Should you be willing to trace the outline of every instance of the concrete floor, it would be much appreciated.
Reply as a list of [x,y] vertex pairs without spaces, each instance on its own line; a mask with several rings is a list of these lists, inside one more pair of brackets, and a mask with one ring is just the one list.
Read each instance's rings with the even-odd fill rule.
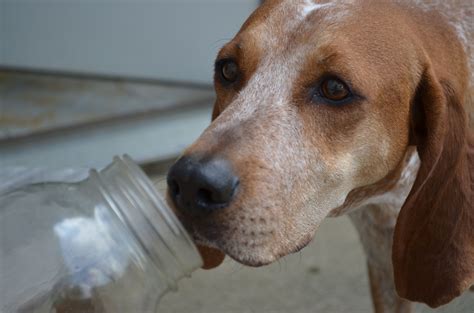
[[[347,217],[334,219],[328,219],[321,227],[312,243],[300,253],[286,257],[278,262],[269,266],[255,269],[242,266],[229,259],[217,269],[209,271],[198,270],[191,278],[180,281],[178,292],[166,295],[161,302],[158,312],[175,313],[282,313],[286,312],[297,313],[315,312],[320,313],[368,313],[373,311],[370,300],[364,256],[354,228]],[[448,305],[434,311],[424,305],[416,304],[415,313],[435,312],[440,313],[474,313],[474,292],[468,292]]]

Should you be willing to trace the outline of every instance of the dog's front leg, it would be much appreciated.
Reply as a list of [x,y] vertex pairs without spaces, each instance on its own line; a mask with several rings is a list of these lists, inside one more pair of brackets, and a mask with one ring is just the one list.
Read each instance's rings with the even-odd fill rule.
[[358,232],[365,252],[366,253],[370,286],[374,308],[376,313],[411,313],[411,303],[399,297],[396,292],[394,284],[392,264],[391,260],[392,238],[398,211],[386,207],[375,205],[370,205],[357,210],[349,215]]

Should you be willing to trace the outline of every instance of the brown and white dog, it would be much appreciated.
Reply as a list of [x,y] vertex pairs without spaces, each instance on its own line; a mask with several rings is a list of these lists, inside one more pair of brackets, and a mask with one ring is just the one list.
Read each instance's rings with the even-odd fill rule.
[[215,87],[217,95],[212,123],[171,169],[168,176],[169,197],[198,243],[218,249],[242,264],[259,267],[301,249],[311,240],[324,217],[349,214],[359,232],[367,256],[372,295],[376,312],[410,312],[410,301],[419,301],[435,307],[448,303],[474,283],[474,140],[468,125],[468,113],[473,111],[473,93],[470,73],[473,3],[467,0],[418,3],[404,1],[336,0],[268,0],[251,15],[234,38],[220,50],[215,67]]

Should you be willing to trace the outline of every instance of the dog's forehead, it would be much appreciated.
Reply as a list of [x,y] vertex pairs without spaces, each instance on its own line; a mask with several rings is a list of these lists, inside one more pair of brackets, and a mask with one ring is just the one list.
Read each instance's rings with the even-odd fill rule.
[[[262,111],[287,110],[291,111],[292,93],[294,87],[309,55],[318,51],[319,47],[323,46],[328,42],[324,39],[326,31],[326,23],[337,19],[341,20],[349,16],[348,12],[353,1],[302,0],[284,1],[269,0],[262,5],[246,22],[237,36],[222,50],[227,51],[235,51],[236,48],[245,52],[246,59],[256,59],[256,66],[251,72],[245,85],[232,102],[234,114],[227,114],[227,120],[232,120],[232,123],[223,123],[218,129],[232,125],[248,118],[256,118],[256,112]],[[315,37],[309,41],[307,36]],[[284,116],[281,111],[280,116]]]
[[267,1],[254,13],[244,25],[241,30],[242,34],[255,37],[262,47],[272,51],[276,48],[286,47],[286,44],[290,43],[298,38],[304,37],[305,33],[310,33],[315,31],[314,27],[316,23],[307,23],[308,18],[314,18],[318,20],[318,26],[323,26],[324,23],[329,23],[342,22],[343,19],[349,17],[355,0],[340,1],[316,0],[298,0],[294,1]]

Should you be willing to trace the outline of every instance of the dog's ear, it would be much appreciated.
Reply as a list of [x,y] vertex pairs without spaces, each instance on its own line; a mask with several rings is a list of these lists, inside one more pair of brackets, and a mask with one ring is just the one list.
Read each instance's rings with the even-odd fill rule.
[[424,302],[433,308],[447,303],[471,286],[474,280],[474,141],[467,127],[466,114],[463,107],[463,95],[459,94],[447,83],[438,81],[432,69],[426,69],[420,83],[414,101],[412,136],[416,145],[421,162],[420,168],[414,185],[399,215],[394,235],[393,250],[393,263],[396,288],[399,295],[407,300]]

